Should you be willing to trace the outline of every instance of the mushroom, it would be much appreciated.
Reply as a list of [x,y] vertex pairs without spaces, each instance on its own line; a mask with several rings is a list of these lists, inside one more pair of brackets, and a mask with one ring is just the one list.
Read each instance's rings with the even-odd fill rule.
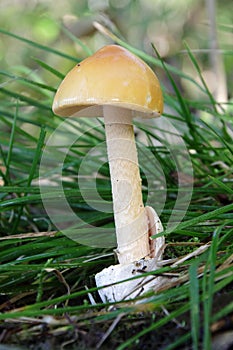
[[[163,111],[163,98],[159,82],[152,69],[136,56],[121,46],[115,45],[107,45],[75,66],[66,76],[57,90],[53,104],[53,110],[57,115],[65,117],[74,116],[87,117],[104,116],[107,150],[110,172],[115,226],[117,242],[116,255],[120,263],[105,269],[96,275],[97,286],[103,286],[109,283],[114,283],[128,278],[138,271],[150,271],[156,267],[157,262],[162,256],[164,238],[160,237],[153,241],[149,239],[151,235],[162,231],[162,225],[155,211],[150,207],[144,207],[142,197],[141,182],[132,119],[136,116],[147,118],[158,117]],[[144,283],[143,292],[152,287],[147,277],[108,287],[98,290],[103,301],[114,301],[126,298],[131,298],[140,293],[134,291],[137,286]]]

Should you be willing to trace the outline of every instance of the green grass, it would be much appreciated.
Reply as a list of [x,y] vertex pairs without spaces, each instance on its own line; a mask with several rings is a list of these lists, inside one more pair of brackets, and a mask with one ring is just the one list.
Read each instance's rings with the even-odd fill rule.
[[[161,204],[155,200],[164,194],[162,190],[149,187],[149,180],[159,173],[158,181],[166,181],[166,199],[160,215],[164,226],[167,245],[164,256],[169,261],[153,274],[168,277],[165,286],[140,303],[121,302],[110,307],[101,303],[94,280],[95,273],[115,262],[112,248],[106,240],[106,235],[94,237],[98,230],[110,232],[109,238],[112,243],[113,219],[111,211],[105,212],[97,209],[104,199],[110,208],[111,195],[108,165],[102,162],[103,153],[91,154],[85,159],[86,154],[105,140],[103,121],[67,121],[64,128],[59,130],[59,145],[46,143],[63,120],[52,113],[51,107],[55,89],[39,79],[39,75],[29,79],[26,73],[17,75],[10,71],[1,71],[0,103],[0,174],[2,181],[0,188],[0,299],[0,327],[6,330],[5,342],[21,344],[40,340],[43,324],[48,335],[55,338],[58,344],[66,340],[83,348],[109,347],[117,349],[141,349],[143,344],[151,349],[155,343],[162,349],[199,348],[210,349],[214,326],[233,313],[232,294],[233,276],[232,272],[233,196],[232,117],[228,111],[220,114],[217,104],[203,80],[198,64],[191,50],[187,47],[189,56],[203,82],[199,87],[206,95],[205,101],[192,101],[183,96],[176,83],[176,79],[183,78],[197,85],[193,78],[156,58],[137,50],[114,36],[115,41],[130,49],[151,65],[163,67],[173,88],[172,95],[163,86],[167,111],[162,118],[175,127],[168,130],[163,123],[144,125],[140,122],[135,123],[148,140],[147,151],[151,161],[142,168],[143,193],[145,201],[152,194],[152,203],[156,208]],[[67,235],[56,227],[44,209],[43,204],[61,209],[58,213],[57,222],[62,223],[69,221],[62,204],[64,199],[81,220]],[[49,55],[57,55],[65,60],[76,61],[80,59],[1,30],[2,34],[12,37]],[[96,182],[98,197],[94,186],[95,180],[94,176],[83,185],[88,199],[87,203],[76,177],[84,161],[88,175],[98,171],[100,176]],[[60,81],[66,72],[58,71],[35,57],[39,69],[55,76]],[[71,146],[67,154],[62,153],[77,132],[77,140]],[[80,244],[81,237],[92,242],[91,246]],[[182,144],[170,144],[172,137],[182,140]],[[57,162],[61,154],[65,159],[61,168]],[[179,265],[179,260],[187,254],[191,255]],[[89,55],[91,50],[78,41]],[[96,304],[91,304],[90,295],[95,299]],[[154,166],[156,162],[161,166],[155,171]],[[41,160],[46,151],[46,156],[42,165]],[[177,206],[179,191],[182,195]],[[70,239],[74,233],[76,241]],[[204,112],[209,118],[202,118]],[[41,177],[44,182],[39,184]]]

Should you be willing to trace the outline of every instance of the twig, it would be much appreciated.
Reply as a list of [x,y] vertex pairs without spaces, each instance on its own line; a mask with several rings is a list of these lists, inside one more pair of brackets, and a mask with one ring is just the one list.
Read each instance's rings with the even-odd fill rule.
[[5,240],[16,239],[33,238],[47,236],[52,237],[54,236],[59,232],[55,231],[50,231],[46,232],[42,232],[32,233],[27,233],[12,235],[8,236],[0,237],[0,241]]
[[[91,305],[96,305],[96,302],[94,298],[91,293],[88,292],[87,295],[88,295]],[[85,284],[85,289],[88,291],[89,289]]]
[[[172,321],[180,328],[186,328],[175,318],[173,318]],[[170,315],[170,312],[163,306],[161,306],[161,307],[163,311],[166,316]]]
[[104,335],[98,343],[96,347],[96,349],[100,349],[100,348],[104,342],[112,332],[119,322],[124,315],[125,317],[125,313],[120,313],[122,314],[119,314],[113,322],[112,324]]
[[192,252],[186,255],[182,258],[177,261],[172,265],[170,266],[172,267],[176,267],[185,261],[191,258],[203,253],[203,252],[209,248],[210,244],[206,244],[204,245],[199,247],[199,248]]

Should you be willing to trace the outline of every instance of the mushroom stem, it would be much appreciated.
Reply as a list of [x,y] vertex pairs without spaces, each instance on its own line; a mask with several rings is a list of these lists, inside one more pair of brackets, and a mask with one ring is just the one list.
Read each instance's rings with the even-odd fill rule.
[[109,162],[112,190],[114,216],[116,231],[117,243],[117,247],[116,251],[118,258],[120,264],[127,264],[150,256],[150,249],[148,231],[148,220],[142,198],[141,181],[138,163],[138,158],[132,122],[132,115],[130,110],[117,107],[103,106],[108,158]]

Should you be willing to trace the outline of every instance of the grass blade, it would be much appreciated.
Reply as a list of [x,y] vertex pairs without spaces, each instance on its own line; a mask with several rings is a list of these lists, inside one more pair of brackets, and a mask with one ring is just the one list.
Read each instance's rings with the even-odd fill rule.
[[52,87],[45,84],[40,83],[20,76],[14,75],[5,71],[0,71],[0,75],[6,76],[12,79],[12,81],[18,81],[23,82],[33,87],[34,86],[40,89],[40,93],[42,89],[47,90],[54,92],[56,91],[56,89]]
[[6,171],[5,178],[7,181],[6,185],[8,185],[11,183],[10,174],[10,165],[12,154],[13,146],[15,135],[16,126],[16,122],[18,114],[18,103],[17,103],[15,112],[13,121],[12,126],[10,137],[9,145],[8,147],[8,151],[6,159]]
[[52,114],[51,110],[51,107],[46,105],[46,104],[38,102],[38,100],[33,99],[17,92],[15,92],[8,90],[4,88],[1,88],[0,91],[0,93],[3,93],[9,96],[19,100],[20,101],[27,103],[28,105],[37,107],[41,109],[50,111]]
[[63,32],[75,43],[81,47],[86,54],[87,56],[91,56],[93,54],[92,50],[79,39],[74,35],[67,29],[63,26],[62,29]]
[[[188,227],[196,225],[202,222],[206,222],[208,220],[214,219],[218,218],[218,216],[224,213],[229,212],[233,210],[233,204],[229,204],[206,213],[193,218],[193,219],[188,220],[181,223],[176,227],[176,230],[180,230]],[[169,234],[171,231],[172,233],[172,228],[163,232],[163,234]],[[154,238],[159,237],[155,235],[151,238]],[[162,232],[161,234],[158,235],[162,235]]]
[[[39,162],[42,152],[46,133],[44,128],[41,128],[40,135],[38,140],[37,147],[35,153],[35,157],[34,155],[33,161],[29,174],[27,182],[27,186],[30,186],[35,174],[37,166],[38,166]],[[17,228],[21,217],[23,213],[23,206],[21,206],[18,211],[18,213],[14,223],[12,226],[12,229],[11,234],[14,234]],[[28,195],[25,192],[24,197]]]
[[193,345],[193,350],[198,350],[199,338],[199,327],[200,323],[199,314],[200,310],[199,309],[199,286],[197,268],[197,263],[195,263],[190,265],[189,271],[190,281],[189,285],[190,299],[191,322],[191,329]]
[[167,65],[164,63],[159,54],[157,50],[153,44],[152,45],[152,46],[155,52],[160,59],[163,67],[166,72],[169,79],[176,94],[182,113],[181,113],[186,121],[189,128],[190,134],[192,135],[194,142],[198,143],[197,138],[196,130],[193,124],[192,117],[192,116],[186,103],[179,90],[176,85],[174,80],[171,75],[168,69],[167,70]]
[[206,92],[206,93],[208,96],[213,107],[215,112],[217,112],[216,106],[216,102],[213,96],[209,90],[209,89],[203,77],[200,69],[198,64],[187,43],[184,43],[187,50],[187,52],[198,74]]
[[206,349],[211,349],[211,339],[210,328],[212,320],[212,310],[214,290],[215,271],[216,267],[216,256],[218,247],[219,235],[222,229],[221,225],[214,233],[212,243],[210,249],[209,255],[204,274],[203,281],[203,302],[204,318],[203,325],[204,323],[203,348]]
[[23,42],[31,46],[47,52],[63,57],[72,61],[77,62],[77,58],[71,56],[59,51],[52,48],[38,43],[28,39],[24,38],[13,33],[12,33],[0,28],[0,33],[6,35]]
[[37,63],[43,68],[49,72],[50,73],[61,79],[61,80],[64,79],[65,75],[61,73],[55,69],[44,62],[37,58],[33,57],[32,59]]

